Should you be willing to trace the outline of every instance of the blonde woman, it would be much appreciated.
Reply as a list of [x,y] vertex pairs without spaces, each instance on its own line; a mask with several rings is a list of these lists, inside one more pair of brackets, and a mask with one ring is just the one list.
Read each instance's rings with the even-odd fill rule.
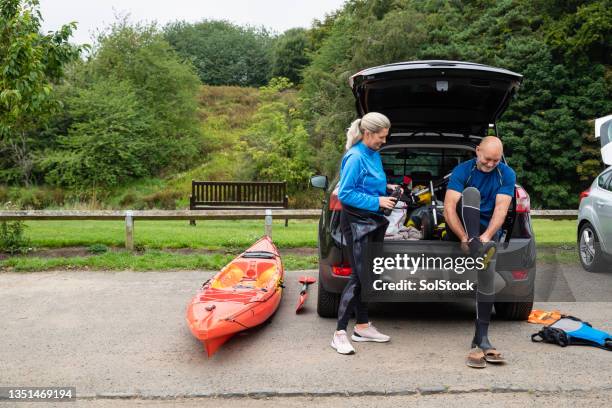
[[396,202],[394,198],[388,196],[387,192],[397,186],[387,184],[380,155],[378,151],[385,142],[391,125],[389,119],[383,114],[372,112],[353,122],[347,131],[346,152],[342,160],[338,193],[339,199],[343,207],[340,220],[341,230],[349,252],[352,272],[348,282],[341,295],[338,313],[337,329],[334,334],[331,345],[339,354],[354,354],[355,351],[347,335],[348,320],[355,311],[356,323],[351,339],[357,342],[388,342],[390,337],[379,332],[369,321],[367,305],[361,299],[361,282],[368,271],[363,269],[362,260],[364,246],[369,242],[382,242],[388,222],[381,210],[394,208]]

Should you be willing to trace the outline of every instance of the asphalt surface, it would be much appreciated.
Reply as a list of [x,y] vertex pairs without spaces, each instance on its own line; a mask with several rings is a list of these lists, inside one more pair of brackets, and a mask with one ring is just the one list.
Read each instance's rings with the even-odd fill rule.
[[[373,307],[371,317],[379,329],[393,337],[388,344],[356,344],[355,356],[339,356],[329,345],[336,321],[316,315],[316,284],[312,286],[303,314],[296,315],[294,309],[299,289],[297,277],[302,274],[315,275],[315,271],[287,272],[285,293],[278,312],[268,323],[233,338],[211,358],[207,358],[199,342],[192,337],[185,323],[185,306],[211,272],[95,272],[59,271],[50,273],[0,273],[0,386],[75,386],[81,406],[137,406],[154,405],[203,406],[216,401],[215,406],[242,406],[244,397],[291,406],[344,406],[347,395],[358,397],[359,405],[372,406],[368,401],[376,401],[380,406],[408,403],[431,407],[446,401],[510,401],[522,406],[536,402],[576,405],[576,401],[588,402],[592,407],[611,400],[612,353],[589,347],[566,347],[532,343],[529,336],[540,328],[525,322],[492,321],[491,339],[510,363],[474,371],[463,364],[473,332],[473,307],[469,304],[395,304]],[[576,302],[536,303],[536,309],[557,309],[591,322],[593,326],[612,332],[612,302],[588,302],[590,292],[600,301],[612,292],[612,273],[586,274],[579,267],[547,265],[561,273],[566,286],[556,285],[560,293],[569,289]]]

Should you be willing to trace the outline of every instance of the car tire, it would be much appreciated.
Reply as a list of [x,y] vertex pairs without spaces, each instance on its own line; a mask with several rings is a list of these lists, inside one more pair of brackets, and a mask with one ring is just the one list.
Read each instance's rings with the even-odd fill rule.
[[502,319],[517,321],[526,321],[531,313],[533,307],[534,293],[535,287],[532,286],[528,295],[521,298],[517,298],[517,301],[513,302],[495,302],[495,308],[496,316]]
[[587,221],[580,229],[578,237],[578,247],[580,262],[584,269],[589,272],[600,272],[604,270],[606,261],[605,256],[601,249],[599,238],[593,226]]
[[506,320],[523,321],[527,320],[533,308],[533,301],[511,302],[501,302],[495,303],[495,307],[496,315],[501,318]]
[[329,318],[336,318],[337,316],[340,298],[340,294],[326,291],[323,287],[319,279],[318,289],[317,310],[318,315],[322,317]]

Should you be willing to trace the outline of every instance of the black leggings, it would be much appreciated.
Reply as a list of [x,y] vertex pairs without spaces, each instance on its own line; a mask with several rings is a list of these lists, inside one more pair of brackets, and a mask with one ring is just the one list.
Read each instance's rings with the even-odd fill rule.
[[383,242],[388,222],[384,216],[350,207],[345,205],[339,219],[343,236],[346,243],[349,256],[349,261],[352,271],[348,282],[341,295],[338,314],[337,330],[346,330],[352,313],[354,311],[357,324],[369,323],[367,304],[361,300],[361,282],[370,271],[363,268],[363,257],[366,244],[372,242]]
[[[490,262],[488,268],[484,269],[478,271],[478,283],[476,300],[477,302],[477,319],[489,322],[495,296],[494,282],[495,282],[495,263],[496,254]],[[468,236],[468,239],[478,239],[481,234],[485,232],[486,228],[480,222],[480,217],[479,202],[477,206],[471,205],[464,205],[464,195],[470,193],[469,189],[476,189],[472,187],[470,187],[462,192],[462,197],[457,205],[457,213]],[[447,228],[446,237],[447,241],[460,241],[450,228]],[[496,234],[493,238],[494,242],[499,242],[500,234]],[[474,202],[468,199],[467,202]]]

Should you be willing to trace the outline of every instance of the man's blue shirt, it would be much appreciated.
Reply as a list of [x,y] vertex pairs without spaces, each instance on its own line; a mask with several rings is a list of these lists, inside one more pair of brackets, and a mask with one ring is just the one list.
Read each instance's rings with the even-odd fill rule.
[[379,196],[386,196],[386,188],[387,182],[381,159],[379,152],[369,148],[361,141],[351,147],[345,154],[342,160],[338,193],[338,197],[341,203],[354,207],[375,212],[379,212]]
[[514,170],[501,161],[490,173],[480,171],[476,166],[476,158],[459,164],[452,171],[447,189],[457,191],[461,193],[466,187],[474,187],[479,190],[481,196],[480,213],[480,221],[483,226],[487,227],[493,214],[497,194],[505,194],[514,197],[516,177]]

